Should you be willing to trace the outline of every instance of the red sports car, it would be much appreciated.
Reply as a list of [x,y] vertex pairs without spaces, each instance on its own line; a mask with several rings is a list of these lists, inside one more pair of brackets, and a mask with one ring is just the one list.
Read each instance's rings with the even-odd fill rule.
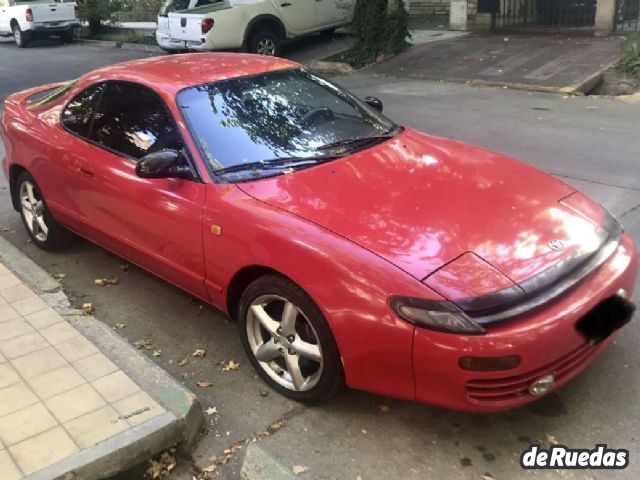
[[571,187],[538,170],[503,155],[403,127],[382,116],[382,103],[371,96],[363,101],[299,65],[286,60],[238,54],[198,54],[145,59],[97,70],[71,82],[44,86],[12,95],[6,102],[1,128],[6,148],[3,169],[10,183],[11,197],[35,246],[50,250],[66,247],[75,232],[221,309],[238,320],[246,354],[262,378],[277,391],[298,401],[317,401],[343,386],[459,409],[487,411],[519,406],[561,386],[585,368],[610,342],[616,331],[632,318],[634,307],[630,299],[638,264],[634,244],[607,210]]

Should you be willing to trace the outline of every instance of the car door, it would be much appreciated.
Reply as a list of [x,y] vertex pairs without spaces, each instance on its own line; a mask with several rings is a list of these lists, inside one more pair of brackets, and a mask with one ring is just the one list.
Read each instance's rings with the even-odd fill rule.
[[317,21],[316,4],[316,0],[270,0],[279,16],[285,25],[288,31],[296,35],[303,34],[316,29]]
[[183,150],[187,164],[188,154],[174,120],[162,99],[149,88],[134,83],[106,82],[90,123],[88,137],[78,155],[72,154],[71,183],[82,193],[76,193],[74,201],[87,236],[146,269],[201,298],[207,298],[204,286],[204,267],[202,241],[202,221],[205,192],[204,184],[196,178],[189,180],[175,178],[161,179],[144,179],[137,176],[135,170],[137,161],[146,154],[165,149]]
[[317,13],[317,25],[319,29],[323,27],[329,27],[344,24],[348,22],[352,15],[353,9],[353,3],[348,0],[315,0]]
[[5,33],[10,32],[10,20],[8,11],[9,9],[9,0],[0,0],[0,32]]

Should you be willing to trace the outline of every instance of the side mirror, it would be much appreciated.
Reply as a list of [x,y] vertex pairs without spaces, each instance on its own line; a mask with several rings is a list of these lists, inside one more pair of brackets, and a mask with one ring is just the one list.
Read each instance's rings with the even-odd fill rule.
[[176,150],[165,149],[145,155],[138,162],[135,169],[137,175],[141,178],[155,179],[164,178],[180,178],[193,179],[193,174],[190,167],[184,162],[182,153]]
[[371,96],[367,96],[364,100],[367,104],[379,112],[383,112],[383,104],[381,100],[375,97]]

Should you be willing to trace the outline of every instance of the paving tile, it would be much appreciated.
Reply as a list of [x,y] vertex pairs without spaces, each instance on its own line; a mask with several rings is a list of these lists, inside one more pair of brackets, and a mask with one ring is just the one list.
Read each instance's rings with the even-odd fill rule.
[[27,322],[21,318],[16,318],[3,323],[0,328],[0,341],[9,340],[34,331],[33,327]]
[[65,319],[63,321],[40,330],[40,332],[53,346],[63,342],[80,335],[80,332],[73,327]]
[[33,473],[57,462],[73,454],[78,452],[78,448],[62,427],[57,427],[10,447],[9,450],[17,463],[26,475]]
[[94,354],[99,353],[99,351],[97,347],[83,336],[79,335],[57,344],[56,348],[58,351],[67,361],[72,362],[82,359]]
[[22,477],[22,475],[16,464],[14,463],[9,454],[6,450],[0,450],[0,472],[2,472],[2,480],[20,480]]
[[87,380],[91,382],[99,378],[117,371],[120,368],[110,360],[103,353],[99,352],[83,359],[77,361],[73,363],[74,368]]
[[16,311],[22,315],[26,315],[48,308],[48,306],[43,300],[36,296],[14,302],[11,303],[11,305]]
[[24,382],[19,382],[0,390],[0,417],[17,411],[38,402],[38,398]]
[[66,364],[66,361],[54,347],[48,346],[47,348],[34,352],[16,359],[12,360],[12,364],[21,375],[27,379],[40,374],[60,367]]
[[95,390],[90,384],[85,384],[51,398],[44,401],[45,404],[57,419],[63,423],[87,413],[94,411],[106,405],[105,401]]
[[35,331],[10,340],[0,341],[0,352],[10,360],[33,352],[48,347],[49,343],[39,333]]
[[54,324],[58,323],[64,319],[61,316],[51,308],[48,308],[34,313],[29,314],[24,317],[34,328],[39,329],[47,327]]
[[[7,272],[4,273],[0,272],[0,290],[11,287],[21,285],[22,283],[20,279],[11,273]],[[4,267],[1,264],[0,267]]]
[[4,388],[8,386],[20,382],[20,377],[13,367],[8,363],[0,364],[0,389]]
[[42,403],[37,403],[33,405],[7,415],[0,417],[0,437],[5,445],[9,446],[48,430],[58,425],[57,421],[45,407]]
[[0,304],[0,323],[2,323],[15,318],[19,317],[19,313],[8,303],[3,303],[5,304]]
[[11,287],[4,288],[0,288],[0,296],[10,303],[31,298],[36,296],[34,292],[30,288],[23,284],[19,284]]
[[119,414],[129,422],[133,426],[141,424],[163,413],[166,410],[156,402],[144,391],[140,392],[113,403],[113,407],[117,410]]
[[81,448],[87,448],[96,444],[128,429],[129,425],[112,406],[107,406],[98,410],[82,416],[65,423],[64,427],[70,435]]
[[43,400],[81,385],[86,382],[75,369],[70,366],[64,366],[57,369],[48,371],[28,379],[27,382],[39,398]]
[[97,391],[109,402],[114,402],[128,396],[140,391],[139,387],[122,371],[117,371],[106,376],[100,378],[92,382],[92,384]]

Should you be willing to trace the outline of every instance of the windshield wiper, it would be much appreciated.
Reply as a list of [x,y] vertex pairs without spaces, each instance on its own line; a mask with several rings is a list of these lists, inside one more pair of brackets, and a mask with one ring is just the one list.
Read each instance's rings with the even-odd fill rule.
[[392,138],[396,136],[395,130],[393,133],[378,134],[360,137],[345,139],[323,145],[317,148],[318,151],[322,151],[329,150],[341,147],[348,147],[375,141],[378,140],[383,140]]
[[216,170],[212,173],[216,175],[222,175],[232,173],[254,170],[262,170],[296,168],[321,164],[340,158],[340,156],[333,156],[321,155],[323,156],[299,157],[292,157],[278,158],[240,164]]

